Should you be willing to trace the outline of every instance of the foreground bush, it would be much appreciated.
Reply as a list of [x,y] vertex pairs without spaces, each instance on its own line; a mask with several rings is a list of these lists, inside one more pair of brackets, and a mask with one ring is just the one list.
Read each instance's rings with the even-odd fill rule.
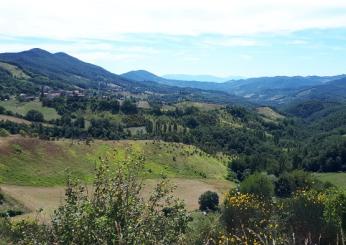
[[344,226],[345,222],[346,206],[346,197],[345,192],[335,189],[329,189],[329,190],[322,192],[314,190],[306,191],[302,190],[296,192],[292,198],[287,200],[285,204],[284,213],[288,214],[288,219],[284,221],[290,226],[291,232],[295,234],[298,243],[303,243],[307,238],[318,244],[345,244],[344,234],[345,230]]
[[161,181],[146,201],[140,196],[142,185],[139,176],[143,168],[143,158],[138,157],[117,163],[116,168],[112,168],[108,160],[102,162],[97,171],[93,194],[88,193],[87,189],[75,181],[69,179],[66,191],[66,203],[55,211],[50,225],[39,225],[35,223],[22,222],[11,225],[12,237],[16,243],[29,244],[144,244],[176,244],[182,241],[189,219],[184,205],[171,195],[173,188],[169,186],[167,180]]
[[217,193],[215,192],[210,191],[206,191],[200,196],[198,201],[199,203],[199,209],[202,211],[215,211],[218,209],[219,201],[219,197]]
[[250,193],[262,198],[269,199],[274,195],[274,186],[273,182],[269,176],[265,174],[260,173],[256,173],[247,177],[240,185],[240,191],[243,193]]
[[331,188],[322,191],[312,190],[307,191],[303,190],[295,192],[291,198],[273,201],[271,199],[261,198],[253,194],[244,194],[232,190],[225,198],[221,216],[226,231],[218,237],[218,244],[324,244],[345,244],[346,204],[346,192],[335,188]]

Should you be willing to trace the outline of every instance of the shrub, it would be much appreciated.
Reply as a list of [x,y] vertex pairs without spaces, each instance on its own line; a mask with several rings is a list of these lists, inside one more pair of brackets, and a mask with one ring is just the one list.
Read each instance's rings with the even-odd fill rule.
[[138,111],[136,104],[131,101],[132,100],[126,99],[125,100],[121,106],[121,111],[125,114],[136,114]]
[[[287,207],[283,209],[283,213],[288,215],[286,222],[291,228],[291,230],[296,236],[298,244],[302,243],[303,244],[305,240],[309,238],[312,242],[322,244],[337,244],[338,226],[334,219],[328,220],[324,218],[326,210],[326,204],[328,199],[330,198],[327,192],[321,192],[314,190],[304,191],[306,190],[301,190],[294,193],[293,197],[287,200]],[[331,201],[333,207],[336,203]]]
[[324,217],[327,222],[331,222],[334,223],[340,228],[341,232],[346,232],[346,190],[340,190],[336,188],[332,188],[327,191],[327,197],[325,200],[325,202]]
[[185,240],[186,244],[204,245],[207,244],[215,244],[212,242],[218,240],[220,233],[224,233],[224,230],[220,221],[220,214],[215,212],[213,213],[209,213],[205,215],[200,212],[197,212],[192,216],[193,218],[191,222],[189,223],[188,234],[186,241]]
[[6,129],[0,128],[0,137],[6,137],[10,135],[8,131]]
[[27,137],[28,135],[28,134],[25,130],[21,129],[20,131],[19,129],[19,134],[23,137]]
[[273,205],[271,201],[263,199],[253,194],[236,192],[234,190],[227,194],[224,200],[224,205],[222,211],[222,220],[225,226],[226,230],[230,233],[236,234],[241,233],[244,227],[252,230],[259,233],[263,229],[269,225],[271,216],[272,207]]
[[274,193],[274,186],[273,182],[270,177],[264,174],[259,173],[255,173],[247,177],[240,185],[240,191],[243,193],[247,193],[254,194],[254,195],[268,199],[272,197]]
[[331,186],[329,185],[321,182],[315,178],[309,173],[301,170],[295,170],[293,171],[287,174],[287,172],[280,175],[278,179],[275,183],[275,194],[279,197],[289,197],[295,192],[299,190],[308,190],[312,188],[314,189],[321,190],[326,189]]
[[5,218],[0,217],[0,244],[2,244],[1,241],[4,241],[3,245],[4,244],[6,244],[5,241],[6,242],[10,239],[11,233],[11,225],[10,221],[7,217]]
[[44,121],[44,117],[42,113],[36,110],[29,110],[26,115],[25,118],[30,121],[38,122],[42,122]]
[[218,209],[219,201],[219,197],[217,193],[215,192],[209,191],[205,191],[199,198],[199,209],[202,211],[215,211]]
[[285,174],[280,175],[278,179],[275,183],[275,194],[279,197],[290,197],[293,192],[297,189],[296,185],[295,185],[293,176],[287,173],[283,173]]

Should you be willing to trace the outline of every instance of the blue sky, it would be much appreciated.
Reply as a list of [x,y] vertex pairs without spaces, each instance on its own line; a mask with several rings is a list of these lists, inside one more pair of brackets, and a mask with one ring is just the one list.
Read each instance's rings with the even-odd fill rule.
[[0,7],[3,11],[0,17],[0,52],[15,52],[37,47],[53,52],[65,52],[84,60],[101,66],[115,73],[122,73],[130,70],[145,69],[160,75],[167,74],[207,74],[219,76],[247,76],[245,77],[284,75],[332,75],[346,73],[346,2],[337,0],[323,1],[319,0],[311,1],[281,0],[245,1],[231,0],[225,1],[198,0],[168,2],[155,0],[141,1],[130,0],[126,2],[117,0],[83,1],[76,0],[72,3],[65,0],[54,3],[38,0],[27,1],[15,0],[1,0]]

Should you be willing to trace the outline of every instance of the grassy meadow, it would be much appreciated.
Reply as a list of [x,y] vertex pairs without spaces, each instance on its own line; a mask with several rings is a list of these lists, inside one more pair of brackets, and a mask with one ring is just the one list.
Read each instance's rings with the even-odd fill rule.
[[95,166],[99,161],[100,156],[121,159],[127,157],[126,149],[130,149],[140,154],[144,152],[146,156],[145,163],[145,170],[144,174],[146,178],[158,178],[163,174],[169,177],[176,178],[224,179],[227,171],[226,167],[227,157],[213,157],[193,146],[155,141],[103,141],[97,140],[88,145],[82,142],[68,140],[50,141],[45,141],[34,138],[14,137],[0,138],[0,183],[16,185],[45,186],[65,185],[65,177],[68,170],[73,175],[89,183],[93,180]]
[[340,188],[346,188],[346,174],[345,172],[339,173],[316,173],[315,175],[319,180],[329,182]]
[[39,111],[44,115],[44,119],[46,120],[50,120],[60,118],[60,117],[54,108],[43,107],[41,102],[37,100],[28,102],[20,102],[14,99],[10,99],[12,100],[4,101],[0,101],[0,106],[2,106],[7,110],[14,112],[12,113],[17,113],[23,116],[25,116],[28,111],[31,110],[35,110]]

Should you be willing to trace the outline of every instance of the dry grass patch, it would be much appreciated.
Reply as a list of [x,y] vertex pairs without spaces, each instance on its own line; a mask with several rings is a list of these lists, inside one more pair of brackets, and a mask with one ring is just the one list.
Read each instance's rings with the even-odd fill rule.
[[[36,216],[36,210],[43,209],[40,215],[43,220],[47,220],[53,212],[64,200],[64,195],[65,187],[33,187],[27,186],[5,185],[1,185],[1,188],[4,193],[10,196],[29,210],[31,211],[30,213],[17,217],[17,219],[27,217],[32,218]],[[224,180],[207,180],[187,179],[175,178],[171,180],[172,184],[178,186],[174,192],[174,195],[184,201],[188,210],[192,211],[198,208],[198,199],[201,194],[209,190],[219,193],[220,197],[232,187],[234,187],[234,183]],[[144,198],[148,197],[150,193],[159,180],[155,179],[148,179],[144,181],[144,187],[142,193]],[[91,190],[92,186],[89,186],[89,190]]]
[[4,115],[0,115],[0,121],[9,121],[17,123],[22,124],[30,125],[31,123],[30,121],[20,118],[19,118],[12,116]]

